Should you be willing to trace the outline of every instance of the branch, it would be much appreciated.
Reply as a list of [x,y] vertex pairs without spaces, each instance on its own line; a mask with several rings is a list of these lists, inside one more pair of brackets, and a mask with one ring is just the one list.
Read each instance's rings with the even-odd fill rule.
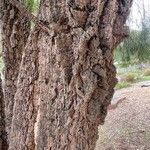
[[9,0],[9,2],[19,10],[24,17],[27,17],[31,22],[31,20],[36,24],[44,31],[48,33],[50,33],[50,30],[42,21],[38,20],[39,19],[35,16],[28,10],[26,8],[23,4],[16,0]]

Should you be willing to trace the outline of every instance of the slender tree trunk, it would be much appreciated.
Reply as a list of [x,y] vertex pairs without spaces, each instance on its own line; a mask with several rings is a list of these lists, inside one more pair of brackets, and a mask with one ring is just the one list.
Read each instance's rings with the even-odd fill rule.
[[13,112],[14,100],[14,96],[16,92],[17,80],[21,61],[22,57],[22,53],[26,44],[30,29],[30,23],[27,17],[22,17],[22,15],[20,11],[15,7],[10,4],[9,0],[2,0],[2,9],[3,15],[2,17],[3,25],[2,29],[3,33],[2,32],[3,38],[2,36],[3,42],[3,59],[5,64],[4,71],[4,98],[5,102],[6,120],[6,128],[8,135],[8,139],[9,137],[10,131],[12,118]]
[[49,1],[41,0],[39,19],[47,25],[51,32],[47,33],[40,30],[36,27],[34,31],[30,36],[21,65],[17,90],[15,97],[15,101],[12,125],[11,130],[11,138],[9,150],[88,150],[94,150],[96,142],[98,138],[98,125],[103,124],[107,113],[107,106],[109,105],[114,92],[114,87],[116,83],[116,72],[113,63],[113,50],[127,35],[127,29],[124,25],[129,12],[132,0],[121,1],[113,0],[102,1],[94,0],[51,0]]

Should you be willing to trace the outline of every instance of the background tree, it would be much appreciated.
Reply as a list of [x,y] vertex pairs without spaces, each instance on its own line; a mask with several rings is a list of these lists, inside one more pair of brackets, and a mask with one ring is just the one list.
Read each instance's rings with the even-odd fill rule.
[[[51,149],[55,150],[60,149],[85,149],[93,150],[95,146],[98,135],[98,125],[104,123],[104,120],[107,113],[107,106],[109,105],[114,92],[114,87],[116,83],[115,73],[116,73],[113,63],[113,50],[128,34],[128,28],[124,26],[131,6],[132,0],[120,1],[115,0],[105,1],[96,0],[92,1],[88,1],[78,0],[74,1],[70,0],[65,1],[65,0],[58,1],[54,0],[48,1],[41,0],[38,16],[38,22],[30,35],[23,55],[18,78],[17,91],[14,98],[15,102],[14,106],[9,149],[14,150],[27,149],[31,150],[38,149]],[[41,27],[41,22],[44,26],[45,32]]]
[[[131,15],[128,21],[130,26],[131,30],[129,37],[118,47],[115,54],[116,54],[116,60],[126,64],[139,63],[144,62],[148,62],[150,59],[150,25],[149,23],[150,19],[149,14],[149,10],[147,9],[145,4],[143,0],[139,3],[136,1],[134,2],[138,11],[139,19],[138,23],[134,22],[133,24],[132,21],[134,20]],[[134,27],[136,24],[137,28],[136,29],[132,29],[133,25]]]

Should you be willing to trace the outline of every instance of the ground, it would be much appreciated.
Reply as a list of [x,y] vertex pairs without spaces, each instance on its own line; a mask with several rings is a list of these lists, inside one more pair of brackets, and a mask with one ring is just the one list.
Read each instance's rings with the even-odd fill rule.
[[[119,99],[125,98],[125,100],[120,103],[117,107],[116,109],[109,110],[106,120],[104,125],[99,127],[99,139],[97,142],[96,149],[94,150],[150,150],[150,81],[146,81],[144,82],[138,83],[130,87],[119,90],[116,91],[112,102],[113,103],[115,104]],[[149,87],[140,87],[143,85],[149,85]]]

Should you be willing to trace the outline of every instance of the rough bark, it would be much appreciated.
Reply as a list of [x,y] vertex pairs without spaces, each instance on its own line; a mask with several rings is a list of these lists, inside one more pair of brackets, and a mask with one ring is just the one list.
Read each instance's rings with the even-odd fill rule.
[[37,82],[38,76],[38,48],[37,46],[39,34],[38,30],[33,32],[29,38],[29,43],[27,43],[27,46],[25,50],[25,54],[23,56],[20,70],[18,78],[17,91],[15,97],[15,101],[13,115],[11,130],[10,142],[9,147],[10,150],[33,150],[35,149],[34,136],[34,126],[36,117],[37,109],[37,99],[36,101],[38,94]]
[[21,13],[23,17],[27,17],[31,22],[31,20],[35,22],[33,23],[37,23],[35,24],[37,25],[44,31],[49,33],[49,29],[45,24],[44,25],[42,21],[38,20],[39,19],[35,16],[27,9],[26,8],[22,3],[17,0],[10,0],[10,3],[14,6],[18,8],[18,9]]
[[13,112],[14,98],[14,96],[16,92],[17,80],[21,61],[22,57],[22,53],[26,44],[27,40],[30,30],[30,23],[28,18],[24,17],[22,17],[21,13],[17,8],[10,4],[9,0],[3,0],[1,1],[2,9],[2,19],[3,25],[2,23],[2,28],[3,52],[3,59],[5,64],[4,71],[4,97],[5,101],[6,121],[6,126],[8,135],[8,139],[9,137]]
[[8,148],[7,140],[7,136],[5,128],[5,108],[4,99],[2,85],[2,81],[0,77],[0,150],[7,150]]
[[41,0],[39,19],[47,25],[51,31],[50,33],[46,33],[36,28],[31,36],[26,48],[21,67],[18,84],[17,92],[15,96],[15,102],[14,111],[11,134],[10,150],[89,150],[94,150],[96,141],[98,137],[98,125],[103,124],[107,113],[107,108],[112,98],[116,81],[115,77],[116,73],[113,63],[113,50],[123,39],[127,34],[127,29],[124,25],[129,12],[132,0],[105,0],[107,1],[99,0],[46,0]]

